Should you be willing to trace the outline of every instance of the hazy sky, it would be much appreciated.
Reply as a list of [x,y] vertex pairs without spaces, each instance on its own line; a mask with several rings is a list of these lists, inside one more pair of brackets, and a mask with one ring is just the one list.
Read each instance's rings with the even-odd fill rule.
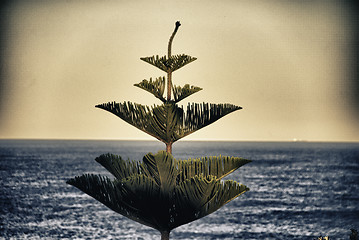
[[149,105],[160,104],[160,100],[132,85],[145,79],[154,78],[166,75],[162,71],[140,60],[140,56],[166,55],[168,40],[178,19],[182,24],[173,42],[172,54],[184,53],[199,58],[194,62],[173,73],[174,84],[183,85],[188,83],[204,89],[181,102],[184,106],[189,102],[231,103],[244,107],[182,140],[286,140],[299,139],[317,141],[359,141],[359,107],[355,100],[358,79],[354,69],[357,65],[357,38],[355,12],[351,12],[351,6],[337,1],[259,1],[245,0],[209,1],[30,1],[15,1],[2,7],[2,65],[0,123],[0,138],[118,139],[154,139],[114,115],[94,107],[97,103],[130,101]]

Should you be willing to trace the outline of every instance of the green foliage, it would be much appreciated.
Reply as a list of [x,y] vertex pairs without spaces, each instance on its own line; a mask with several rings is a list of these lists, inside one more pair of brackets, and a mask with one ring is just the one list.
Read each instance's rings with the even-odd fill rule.
[[[171,155],[172,143],[198,130],[211,124],[230,113],[242,108],[232,104],[189,103],[186,109],[176,104],[182,100],[203,89],[187,84],[182,87],[172,84],[172,73],[184,66],[196,60],[196,58],[183,54],[177,55],[171,55],[171,48],[173,39],[181,23],[176,22],[176,27],[170,38],[168,46],[168,56],[159,57],[158,55],[140,59],[168,73],[166,85],[166,77],[140,81],[136,86],[152,94],[162,101],[161,105],[148,106],[129,102],[118,103],[112,102],[97,105],[96,107],[111,112],[126,122],[165,143],[167,152],[161,151],[154,155],[150,153],[144,156],[142,161],[123,160],[120,156],[109,154],[99,156],[96,160],[113,175],[116,179],[91,174],[87,174],[71,179],[67,182],[99,201],[111,209],[131,219],[160,231],[163,239],[168,239],[170,230],[210,214],[249,189],[243,185],[231,180],[224,181],[221,179],[250,161],[245,159],[234,157],[205,157],[197,159],[177,160]],[[163,97],[167,85],[167,98]]]
[[355,229],[350,229],[351,231],[350,238],[349,236],[350,240],[358,240],[359,239],[359,235],[357,230]]
[[173,72],[190,63],[196,60],[197,58],[189,56],[184,54],[179,54],[181,55],[177,55],[169,56],[171,57],[165,56],[159,57],[158,55],[149,57],[145,57],[139,58],[142,60],[166,72]]
[[176,103],[193,94],[201,90],[202,90],[202,88],[193,86],[191,86],[188,84],[187,84],[183,86],[185,87],[181,87],[179,86],[173,85],[172,91],[173,91],[174,98],[174,102],[176,102]]
[[[357,240],[359,239],[359,235],[357,230],[355,229],[349,229],[351,230],[351,234],[349,235],[349,239],[352,240]],[[320,236],[320,237],[312,239],[315,240],[329,240],[332,239],[328,236],[325,236],[325,237]]]
[[237,110],[241,109],[241,107],[230,104],[210,104],[206,103],[198,104],[196,103],[188,104],[186,111],[173,102],[167,102],[161,105],[155,105],[151,107],[146,106],[129,102],[120,103],[112,102],[95,106],[112,113],[119,117],[123,120],[152,136],[165,143],[172,143],[204,127],[209,125],[230,113]]
[[165,77],[159,77],[154,81],[153,82],[151,77],[149,82],[147,79],[146,81],[146,79],[141,82],[137,84],[134,84],[134,86],[136,86],[151,93],[156,97],[160,99],[162,102],[166,102],[166,100],[163,96],[165,88]]
[[180,171],[179,178],[182,181],[193,177],[197,175],[202,175],[205,177],[211,176],[215,176],[219,180],[231,173],[240,167],[252,161],[243,158],[233,157],[220,156],[218,157],[203,157],[201,158],[178,161],[178,167]]
[[[160,99],[163,103],[167,102],[167,101],[163,96],[165,88],[165,77],[159,77],[154,81],[153,82],[151,77],[149,81],[145,79],[141,82],[133,85],[136,86],[151,93],[156,97]],[[189,86],[191,85],[187,84],[182,87],[173,85],[172,90],[174,97],[174,102],[177,103],[187,97],[201,90],[202,90],[202,88],[194,86]]]
[[[142,162],[125,161],[119,156],[110,154],[102,155],[95,160],[112,173],[115,179],[90,174],[86,174],[69,180],[68,183],[78,188],[99,201],[113,210],[131,219],[161,231],[169,231],[177,227],[205,216],[215,211],[239,195],[249,190],[247,187],[231,180],[221,181],[222,177],[227,175],[250,161],[241,158],[231,157],[209,157],[200,159],[178,160],[174,159],[172,155],[163,151],[154,154],[150,153],[144,156]],[[204,168],[209,169],[203,172]]]

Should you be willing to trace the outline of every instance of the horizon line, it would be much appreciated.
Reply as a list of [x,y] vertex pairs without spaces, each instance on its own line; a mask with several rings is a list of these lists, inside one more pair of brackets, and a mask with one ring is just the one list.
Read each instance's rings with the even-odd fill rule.
[[[180,140],[173,143],[182,142],[280,142],[307,143],[305,142],[312,143],[359,143],[359,140],[315,140],[297,139],[293,138],[295,139],[291,139],[283,140],[285,139],[277,140],[263,140],[265,139],[249,140],[244,139],[242,140],[218,139],[196,139]],[[154,139],[119,139],[107,138],[109,139],[101,138],[25,138],[4,138],[0,137],[0,140],[22,140],[45,141],[57,141],[55,140],[62,141],[143,141],[163,143],[161,141]]]

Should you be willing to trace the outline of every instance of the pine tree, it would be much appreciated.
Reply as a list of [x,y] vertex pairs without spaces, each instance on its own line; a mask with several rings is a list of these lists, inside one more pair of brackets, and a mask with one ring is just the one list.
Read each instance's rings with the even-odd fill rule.
[[[172,42],[180,26],[180,22],[176,22],[174,31],[169,39],[167,56],[153,56],[140,59],[162,70],[167,73],[167,84],[165,77],[161,77],[144,81],[134,85],[147,91],[163,102],[161,105],[147,106],[129,102],[118,103],[113,102],[97,105],[96,107],[109,111],[128,123],[166,144],[166,151],[160,151],[156,154],[149,153],[144,156],[142,161],[123,160],[119,155],[105,154],[94,159],[113,175],[114,179],[99,175],[87,174],[70,179],[66,182],[72,185],[99,201],[114,211],[142,224],[149,226],[160,231],[162,240],[169,239],[170,230],[193,221],[212,213],[241,194],[249,190],[247,187],[232,180],[221,180],[226,176],[250,161],[242,158],[222,156],[204,157],[196,159],[178,160],[172,156],[172,144],[182,138],[214,122],[228,114],[242,108],[231,104],[222,104],[194,103],[188,104],[185,111],[182,106],[178,106],[178,102],[203,89],[186,84],[182,87],[172,84],[172,73],[184,66],[196,60],[196,58],[183,54],[177,55],[171,55]],[[167,85],[167,97],[163,96]]]

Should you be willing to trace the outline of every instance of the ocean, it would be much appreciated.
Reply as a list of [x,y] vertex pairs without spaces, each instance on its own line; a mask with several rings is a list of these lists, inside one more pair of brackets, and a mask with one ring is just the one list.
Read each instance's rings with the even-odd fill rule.
[[[206,240],[215,239],[289,239],[312,240],[321,236],[330,236],[330,240],[349,239],[351,228],[359,230],[359,143],[275,142],[197,142],[181,141],[173,145],[173,154],[176,159],[183,159],[218,155],[235,156],[253,160],[227,177],[246,185],[251,189],[211,215],[175,229],[171,232],[171,240],[190,239]],[[0,239],[106,239],[135,240],[160,239],[159,232],[130,220],[114,212],[74,187],[66,184],[66,180],[85,173],[111,175],[93,159],[104,153],[112,153],[120,155],[125,159],[140,160],[149,152],[164,150],[164,144],[152,141],[32,140],[0,140]]]

